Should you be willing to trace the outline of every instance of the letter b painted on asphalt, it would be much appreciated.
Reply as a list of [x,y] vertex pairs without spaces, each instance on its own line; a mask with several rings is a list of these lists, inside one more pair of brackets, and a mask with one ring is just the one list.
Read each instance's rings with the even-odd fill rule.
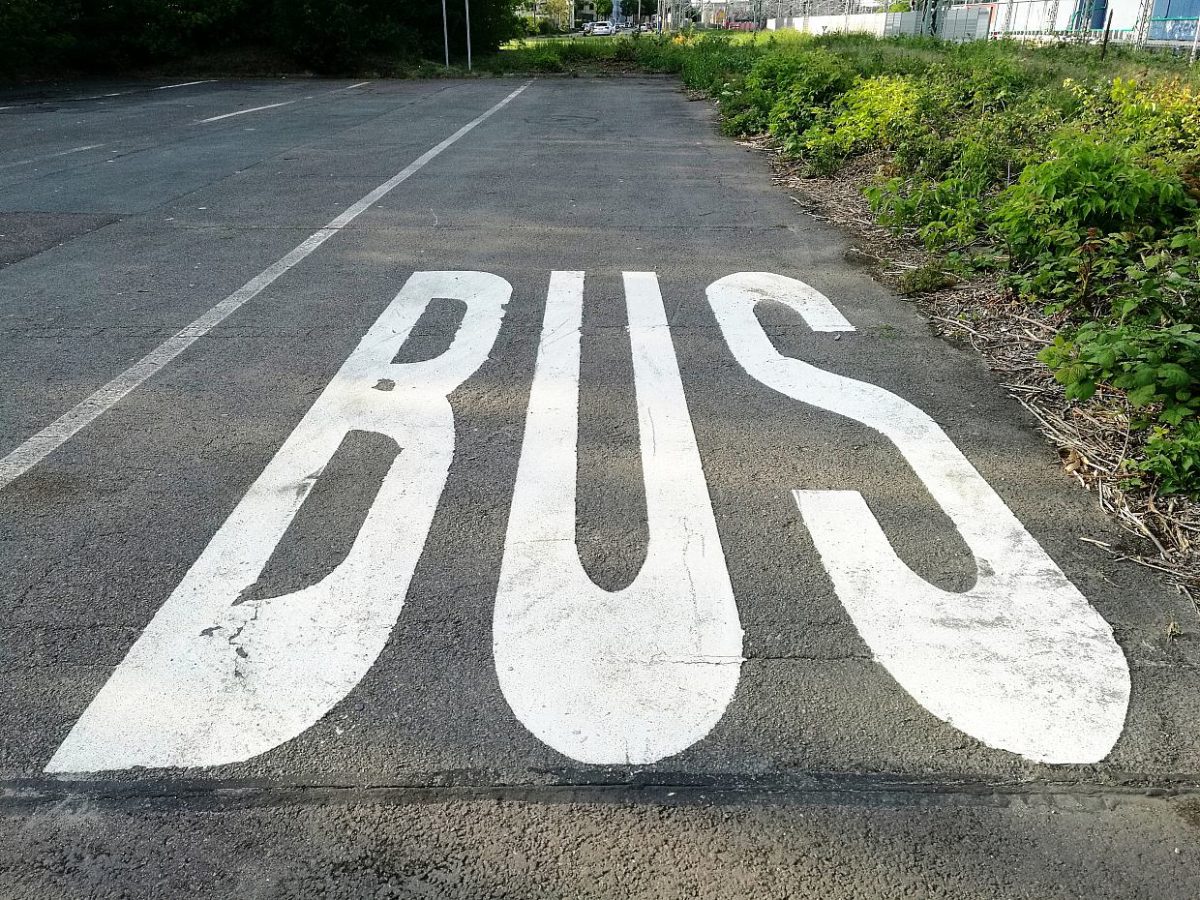
[[[453,458],[455,435],[449,394],[483,365],[499,331],[512,288],[503,278],[483,272],[416,272],[358,345],[172,593],[51,760],[46,771],[91,771],[134,767],[202,766],[239,761],[274,748],[310,727],[358,683],[381,652],[401,610]],[[286,596],[238,602],[258,577],[325,466],[350,431],[374,432],[392,439],[399,448],[345,560],[319,582]],[[400,365],[391,362],[428,304],[436,297],[461,301],[467,309],[449,348],[434,359]]]

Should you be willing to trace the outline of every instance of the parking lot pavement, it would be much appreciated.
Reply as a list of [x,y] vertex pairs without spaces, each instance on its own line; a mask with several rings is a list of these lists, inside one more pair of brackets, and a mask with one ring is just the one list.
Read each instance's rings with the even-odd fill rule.
[[1199,773],[1195,609],[1149,571],[1116,561],[1085,539],[1127,540],[1061,467],[975,353],[934,337],[922,316],[845,259],[846,236],[797,212],[761,160],[717,135],[708,111],[663,78],[115,84],[0,98],[0,598],[5,606],[0,703],[0,889],[12,897],[129,896],[471,896],[1196,897],[1199,877],[1191,795]]

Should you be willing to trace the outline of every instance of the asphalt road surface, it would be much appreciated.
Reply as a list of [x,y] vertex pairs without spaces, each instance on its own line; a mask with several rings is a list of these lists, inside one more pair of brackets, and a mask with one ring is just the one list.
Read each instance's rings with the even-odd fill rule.
[[973,352],[934,337],[923,317],[846,259],[848,237],[805,215],[771,180],[765,161],[717,134],[708,104],[689,102],[671,79],[118,83],[0,95],[0,667],[0,897],[1021,898],[1200,897],[1200,660],[1195,609],[1149,571],[1117,560],[1090,541],[1127,545]]

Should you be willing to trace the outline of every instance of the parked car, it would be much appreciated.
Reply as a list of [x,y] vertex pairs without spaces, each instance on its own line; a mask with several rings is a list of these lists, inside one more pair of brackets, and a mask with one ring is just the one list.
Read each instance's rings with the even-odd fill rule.
[[585,35],[589,35],[592,34],[594,27],[594,22],[587,22],[582,25],[582,30]]
[[617,32],[611,22],[602,21],[595,23],[591,33],[596,36],[605,36],[612,35]]

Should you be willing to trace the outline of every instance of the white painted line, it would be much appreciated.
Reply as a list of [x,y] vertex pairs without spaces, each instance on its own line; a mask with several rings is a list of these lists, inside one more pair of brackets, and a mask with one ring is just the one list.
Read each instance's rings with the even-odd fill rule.
[[[439,503],[454,454],[456,421],[447,396],[488,360],[513,289],[503,278],[484,272],[416,272],[365,335],[151,621],[47,765],[48,772],[113,770],[134,767],[187,767],[239,762],[274,748],[312,726],[354,688],[374,663],[396,624]],[[326,466],[350,431],[365,431],[390,437],[399,452],[385,474],[348,555],[334,570],[312,585],[284,595],[246,597]],[[403,365],[391,362],[433,298],[462,300],[467,310],[448,348],[435,358]]]
[[204,124],[214,122],[249,113],[286,106],[305,100],[305,101],[351,90],[372,83],[369,80],[346,87],[337,89],[318,95],[308,95],[302,98],[237,111],[200,120],[195,124]]
[[197,124],[204,124],[218,121],[254,112],[286,106],[299,102],[298,99],[251,108],[241,110],[204,119],[198,121]]
[[390,179],[351,206],[288,253],[118,376],[20,445],[0,460],[0,490],[28,470],[113,406],[143,382],[159,371],[205,334],[318,248],[330,237],[480,124],[505,107],[533,82],[528,81],[482,114],[427,151]]
[[96,144],[92,145],[86,145],[37,157],[27,159],[3,164],[0,164],[0,169],[11,168],[66,156],[94,149],[103,148],[106,144]]
[[917,575],[899,558],[860,493],[852,490],[796,490],[792,494],[837,594],[877,661],[928,711],[981,742],[1039,762],[1085,764],[1103,760],[1121,735],[1130,696],[1130,672],[1111,629],[930,416],[903,398],[876,385],[832,373],[777,352],[753,311],[758,302],[778,301],[798,312],[814,331],[845,331],[844,320],[828,300],[802,282],[769,273],[747,272],[723,278],[708,287],[708,299],[731,352],[748,374],[787,397],[856,421],[880,433],[893,444],[957,530],[971,552],[978,574],[974,587],[964,592],[946,592]]
[[159,91],[164,90],[210,83],[214,83],[216,79],[210,79],[206,80],[200,80],[155,87],[154,89]]
[[573,760],[593,764],[648,764],[680,752],[709,733],[722,716],[737,687],[742,659],[742,631],[656,276],[642,271],[624,274],[649,539],[645,561],[633,583],[613,592],[596,586],[580,563],[576,542],[578,408],[583,272],[554,272],[551,279],[498,584],[493,623],[494,658],[499,684],[516,717],[539,739]]

